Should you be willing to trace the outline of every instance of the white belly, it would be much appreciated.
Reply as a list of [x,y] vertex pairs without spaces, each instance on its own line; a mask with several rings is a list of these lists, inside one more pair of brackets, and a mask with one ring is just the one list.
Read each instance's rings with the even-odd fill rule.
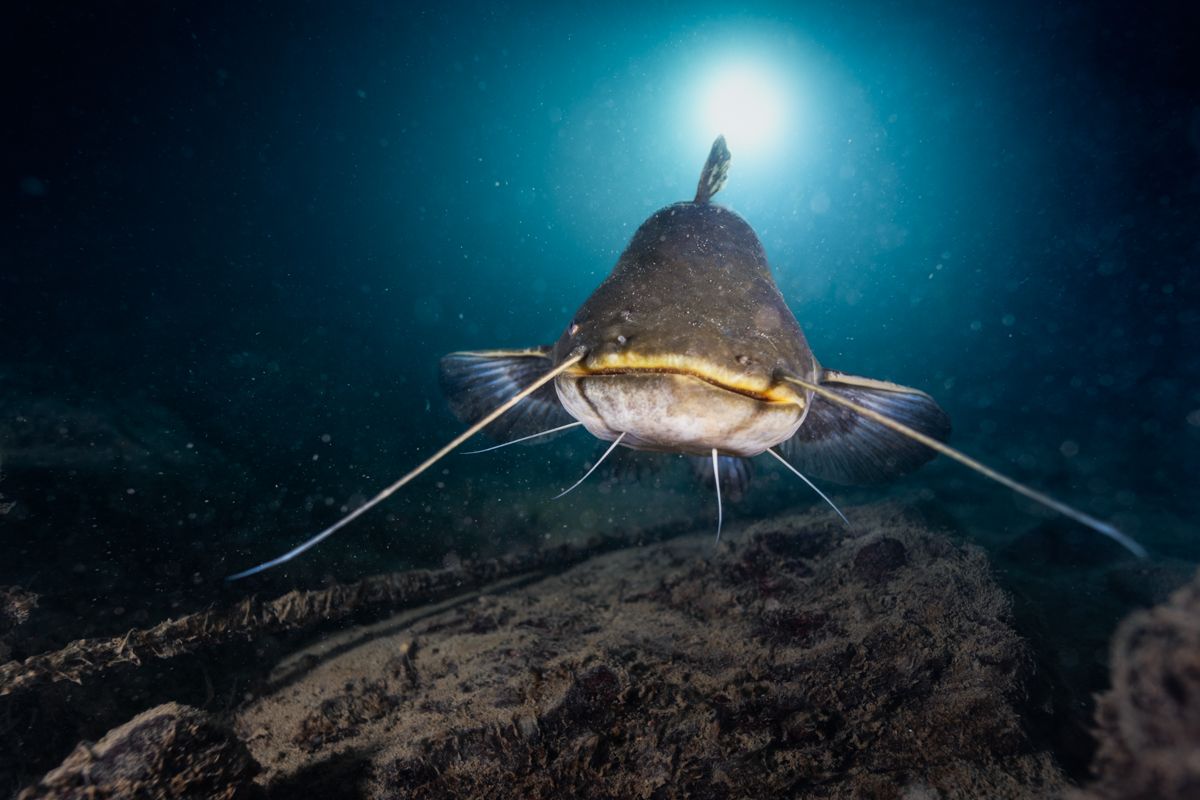
[[596,437],[611,442],[624,432],[622,444],[637,449],[707,455],[714,449],[725,455],[752,457],[791,437],[802,420],[802,406],[792,403],[770,402],[724,389],[691,375],[631,372],[580,376],[562,375],[556,379],[555,386],[562,405]]

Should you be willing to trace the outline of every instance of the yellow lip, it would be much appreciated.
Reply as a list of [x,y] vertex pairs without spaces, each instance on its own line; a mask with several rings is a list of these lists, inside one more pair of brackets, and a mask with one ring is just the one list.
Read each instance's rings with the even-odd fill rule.
[[582,361],[570,368],[565,374],[577,377],[600,375],[616,375],[637,373],[654,374],[675,374],[693,377],[711,384],[719,388],[771,403],[785,403],[803,406],[803,398],[786,385],[772,385],[758,377],[720,367],[702,359],[676,354],[645,356],[630,352],[601,354],[591,359],[586,365]]

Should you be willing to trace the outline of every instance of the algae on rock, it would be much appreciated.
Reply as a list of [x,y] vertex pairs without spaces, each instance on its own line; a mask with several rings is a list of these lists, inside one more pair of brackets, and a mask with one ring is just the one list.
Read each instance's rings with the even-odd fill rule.
[[[572,564],[531,555],[524,575],[509,571],[503,582],[430,595],[423,604],[369,625],[350,628],[296,650],[276,664],[251,699],[232,711],[234,743],[247,749],[221,791],[278,797],[381,798],[729,798],[779,796],[895,798],[934,795],[944,798],[1037,798],[1060,794],[1067,784],[1049,752],[1027,733],[1035,664],[1010,624],[1009,598],[994,584],[982,552],[954,544],[888,505],[858,509],[856,532],[831,523],[826,515],[782,517],[750,525],[714,547],[709,533],[618,550],[581,552]],[[29,691],[52,691],[53,683],[33,682]]]

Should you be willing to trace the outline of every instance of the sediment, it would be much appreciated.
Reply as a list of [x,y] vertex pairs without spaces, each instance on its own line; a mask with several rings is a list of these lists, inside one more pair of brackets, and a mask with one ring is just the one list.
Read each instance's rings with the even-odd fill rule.
[[238,773],[230,789],[280,798],[304,795],[332,798],[726,798],[792,796],[823,798],[1029,798],[1061,795],[1067,784],[1051,756],[1027,730],[1037,676],[1025,644],[1011,628],[1009,598],[995,585],[982,552],[956,544],[890,505],[858,509],[855,532],[830,523],[826,515],[784,516],[728,533],[717,548],[708,534],[596,554],[553,574],[536,572],[400,612],[370,625],[349,628],[301,647],[274,665],[254,695],[229,714],[230,727],[258,769]]

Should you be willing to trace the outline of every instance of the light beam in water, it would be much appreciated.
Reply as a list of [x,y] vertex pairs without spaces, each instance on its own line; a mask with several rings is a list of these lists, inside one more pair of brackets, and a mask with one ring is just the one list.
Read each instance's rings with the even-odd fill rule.
[[724,133],[732,149],[759,158],[767,157],[776,150],[788,126],[792,102],[791,93],[786,82],[765,65],[751,60],[739,60],[722,64],[713,69],[702,81],[697,101],[699,106],[699,128],[709,139],[715,134]]

